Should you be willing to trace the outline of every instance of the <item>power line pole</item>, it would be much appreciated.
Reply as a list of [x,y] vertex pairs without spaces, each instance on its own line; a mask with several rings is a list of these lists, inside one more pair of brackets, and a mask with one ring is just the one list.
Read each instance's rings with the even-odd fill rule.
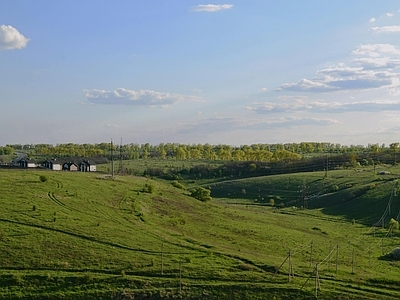
[[114,177],[114,163],[113,150],[114,146],[113,148],[113,142],[111,138],[111,174],[113,179]]
[[328,154],[326,154],[326,161],[325,174],[325,178],[329,177],[328,176]]
[[122,153],[122,136],[121,139],[119,150],[120,165],[119,168],[119,174],[122,175],[123,171]]
[[336,273],[338,273],[338,256],[339,250],[339,246],[337,243],[336,248]]
[[303,178],[302,191],[303,208],[303,209],[307,209],[308,205],[306,195],[306,191],[305,178]]

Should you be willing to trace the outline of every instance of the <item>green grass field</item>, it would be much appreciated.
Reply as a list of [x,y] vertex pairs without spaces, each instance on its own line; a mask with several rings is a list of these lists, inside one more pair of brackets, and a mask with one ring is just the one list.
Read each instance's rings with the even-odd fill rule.
[[[400,169],[390,168],[391,175],[375,175],[372,169],[331,171],[326,179],[323,172],[281,175],[215,182],[196,182],[212,189],[213,202],[201,202],[189,196],[190,192],[174,188],[170,182],[142,177],[118,176],[114,179],[100,173],[78,173],[31,170],[0,170],[0,247],[2,255],[0,262],[0,299],[241,299],[314,299],[317,291],[319,299],[398,299],[400,295],[399,262],[386,259],[384,255],[399,245],[399,233],[389,233],[387,228],[372,227],[382,216],[391,200],[390,210],[385,219],[386,225],[391,217],[395,218],[400,210],[400,197],[397,191],[397,174]],[[304,192],[307,196],[307,209],[302,209]],[[45,175],[49,180],[41,182],[40,175]],[[270,206],[272,198],[275,207]]]

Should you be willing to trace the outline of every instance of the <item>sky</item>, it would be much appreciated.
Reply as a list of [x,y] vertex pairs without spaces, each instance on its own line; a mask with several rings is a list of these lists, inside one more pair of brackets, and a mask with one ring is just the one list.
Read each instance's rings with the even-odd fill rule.
[[361,1],[335,0],[242,0],[225,2],[182,0],[125,1],[120,0],[78,1],[44,1],[0,0],[0,145],[23,144],[97,143],[122,140],[123,144],[136,143],[230,144],[236,145],[313,142],[327,142],[348,145],[389,144],[400,140],[400,1],[365,0]]

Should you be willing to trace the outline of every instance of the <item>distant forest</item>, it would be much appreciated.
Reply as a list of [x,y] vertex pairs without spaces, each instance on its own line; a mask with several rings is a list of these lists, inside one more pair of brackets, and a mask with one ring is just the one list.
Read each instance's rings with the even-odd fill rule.
[[[72,143],[55,145],[47,144],[8,145],[0,148],[0,158],[6,156],[11,157],[24,156],[37,161],[65,157],[75,157],[96,158],[122,160],[148,159],[157,160],[197,160],[201,162],[189,168],[169,169],[167,173],[164,169],[150,167],[145,171],[145,175],[178,179],[182,176],[194,178],[200,177],[204,178],[228,176],[253,176],[286,173],[330,170],[341,168],[353,168],[383,164],[396,164],[399,151],[399,143],[393,143],[388,146],[376,144],[371,144],[367,146],[355,145],[348,146],[330,143],[303,142],[301,143],[271,144],[257,144],[237,146],[225,145],[162,143],[157,145],[143,144],[133,144],[118,145],[110,143],[88,144],[76,144]],[[125,173],[137,175],[134,170],[125,169]],[[218,166],[208,164],[211,161],[219,162]]]
[[76,144],[72,143],[51,145],[53,144],[16,144],[0,147],[0,155],[13,155],[20,152],[25,153],[27,157],[39,157],[44,156],[58,158],[56,157],[79,156],[83,157],[104,156],[109,157],[112,155],[124,159],[144,159],[153,158],[166,159],[170,158],[179,160],[196,159],[202,159],[214,161],[218,160],[225,161],[262,161],[266,162],[277,161],[292,161],[299,160],[303,158],[323,154],[369,154],[374,156],[377,161],[388,161],[394,162],[396,155],[399,151],[399,143],[392,143],[387,146],[385,144],[352,145],[348,146],[339,144],[320,142],[302,142],[300,143],[270,144],[258,144],[235,146],[221,144],[217,145],[203,144],[195,144],[161,143],[157,145],[130,143],[132,144],[119,145],[110,143],[88,144]]

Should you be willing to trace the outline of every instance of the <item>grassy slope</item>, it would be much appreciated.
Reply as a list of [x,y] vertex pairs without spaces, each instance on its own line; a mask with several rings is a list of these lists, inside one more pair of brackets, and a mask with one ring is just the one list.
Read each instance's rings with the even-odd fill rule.
[[[379,259],[383,252],[388,251],[398,243],[398,238],[385,239],[382,248],[381,237],[387,231],[377,230],[375,237],[365,225],[350,223],[352,219],[367,221],[372,218],[368,211],[361,212],[359,207],[366,208],[365,203],[372,203],[373,218],[384,210],[393,184],[391,180],[379,180],[367,172],[333,173],[322,181],[320,173],[255,178],[221,183],[211,186],[216,203],[203,203],[189,197],[186,192],[174,188],[168,183],[135,177],[119,177],[115,180],[103,179],[99,174],[14,170],[0,170],[0,226],[2,258],[0,262],[0,298],[78,298],[116,298],[133,294],[151,298],[181,297],[186,298],[244,298],[265,299],[266,295],[284,298],[313,298],[313,279],[305,283],[314,270],[310,267],[311,243],[313,263],[322,261],[320,274],[322,290],[319,298],[350,297],[398,299],[398,264]],[[298,190],[304,181],[310,191],[326,189],[323,196],[308,203],[317,209],[301,210],[288,207],[275,212],[269,206],[253,205],[274,197],[275,202],[298,206]],[[334,204],[352,189],[376,184],[363,194],[342,203]],[[295,277],[287,284],[288,261],[286,256],[291,248]],[[339,271],[335,272],[335,259],[325,260],[328,254],[337,244],[340,249],[338,253]],[[152,194],[142,192],[146,184],[156,186]],[[47,182],[39,182],[39,176],[44,174],[50,178]],[[334,199],[331,193],[333,185],[339,186]],[[353,254],[356,262],[352,269]]]

